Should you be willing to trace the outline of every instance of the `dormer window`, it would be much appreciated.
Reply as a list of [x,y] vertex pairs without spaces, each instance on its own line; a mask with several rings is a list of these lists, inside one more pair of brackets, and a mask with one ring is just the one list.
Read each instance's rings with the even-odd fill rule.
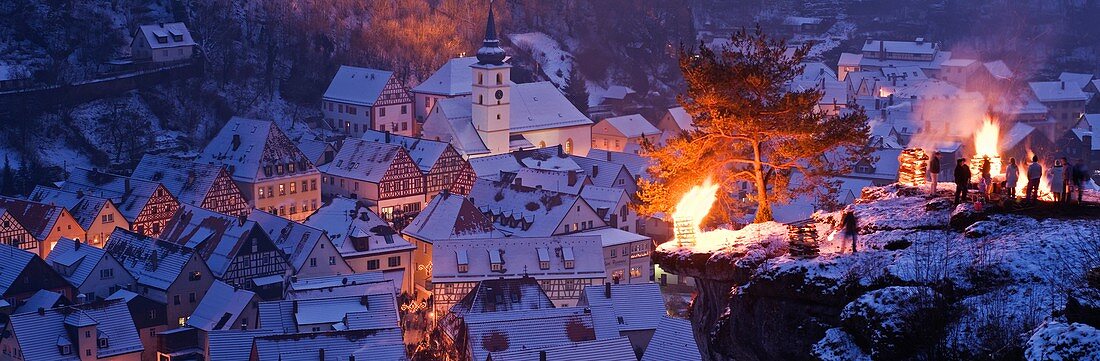
[[575,265],[575,257],[573,251],[571,247],[562,247],[562,256],[564,263],[564,267],[567,269],[573,269]]
[[295,172],[295,164],[293,163],[289,163],[288,166],[288,172],[291,173]]
[[98,340],[98,346],[100,349],[104,349],[109,347],[109,343],[107,338],[101,336]]
[[72,349],[71,345],[65,344],[67,345],[59,345],[59,352],[63,355],[71,355],[72,353]]
[[548,270],[550,267],[550,257],[549,252],[547,248],[537,248],[537,252],[539,260],[539,268],[542,270]]
[[459,273],[464,273],[468,272],[468,268],[469,260],[467,252],[464,248],[461,250],[456,250],[457,268]]
[[164,44],[165,44],[168,42],[168,38],[167,36],[163,36],[157,35],[156,38],[157,43]]
[[179,34],[175,34],[177,35],[173,35],[173,41],[178,42],[182,42],[183,40],[183,36]]
[[490,250],[488,251],[490,263],[490,270],[494,272],[499,272],[503,271],[503,265],[502,252],[499,250]]

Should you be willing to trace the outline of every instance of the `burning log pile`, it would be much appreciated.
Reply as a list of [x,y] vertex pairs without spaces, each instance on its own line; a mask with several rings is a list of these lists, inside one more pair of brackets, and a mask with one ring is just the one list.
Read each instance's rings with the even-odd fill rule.
[[917,148],[909,148],[902,151],[899,157],[899,166],[898,175],[900,184],[908,186],[919,186],[925,184],[929,158],[923,149]]

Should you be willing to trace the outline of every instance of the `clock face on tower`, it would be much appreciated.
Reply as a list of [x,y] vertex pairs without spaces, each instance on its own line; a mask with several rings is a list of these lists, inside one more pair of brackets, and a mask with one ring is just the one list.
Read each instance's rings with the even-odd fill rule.
[[495,97],[497,100],[501,100],[503,98],[503,94],[502,90],[497,89],[495,93]]

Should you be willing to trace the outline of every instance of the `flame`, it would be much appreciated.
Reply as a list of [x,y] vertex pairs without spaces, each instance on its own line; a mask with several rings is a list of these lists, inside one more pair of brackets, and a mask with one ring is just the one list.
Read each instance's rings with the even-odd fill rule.
[[980,168],[981,161],[988,159],[990,163],[990,175],[995,178],[1002,175],[1002,164],[999,149],[999,127],[987,116],[981,128],[975,134],[975,157],[971,159],[972,179],[976,181],[981,177]]
[[718,184],[713,183],[711,179],[707,178],[702,185],[697,185],[691,188],[678,202],[672,214],[672,219],[676,222],[689,222],[692,230],[697,235],[703,234],[700,230],[700,226],[710,211],[717,198]]
[[[1016,197],[1022,199],[1026,197],[1026,189],[1028,180],[1027,173],[1027,167],[1031,164],[1030,160],[1035,156],[1031,149],[1027,149],[1027,159],[1017,161],[1018,173],[1018,182],[1016,186]],[[1040,178],[1037,197],[1039,200],[1053,201],[1054,199],[1050,183],[1051,169],[1045,164],[1043,164],[1043,174]]]

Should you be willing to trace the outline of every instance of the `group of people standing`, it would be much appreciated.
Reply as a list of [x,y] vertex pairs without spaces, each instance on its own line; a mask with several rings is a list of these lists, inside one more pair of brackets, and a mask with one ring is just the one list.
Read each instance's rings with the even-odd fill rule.
[[[1049,170],[1051,191],[1056,202],[1069,203],[1073,198],[1075,192],[1078,203],[1082,201],[1084,185],[1089,178],[1088,171],[1083,161],[1079,160],[1072,164],[1064,157],[1056,160],[1054,166]],[[964,158],[956,159],[956,165],[954,171],[954,182],[957,186],[953,201],[957,204],[967,201],[972,177],[972,173]],[[1025,202],[1032,203],[1038,199],[1038,194],[1044,170],[1037,156],[1033,156],[1025,171],[1026,181]],[[1010,158],[1005,171],[1004,193],[1011,201],[1017,198],[1016,190],[1021,173],[1016,158]],[[989,158],[982,158],[979,168],[981,173],[978,181],[979,197],[986,199],[992,193],[994,188]],[[931,192],[935,193],[938,180],[938,173],[942,170],[941,165],[940,154],[936,151],[929,162],[928,172],[931,180]]]

